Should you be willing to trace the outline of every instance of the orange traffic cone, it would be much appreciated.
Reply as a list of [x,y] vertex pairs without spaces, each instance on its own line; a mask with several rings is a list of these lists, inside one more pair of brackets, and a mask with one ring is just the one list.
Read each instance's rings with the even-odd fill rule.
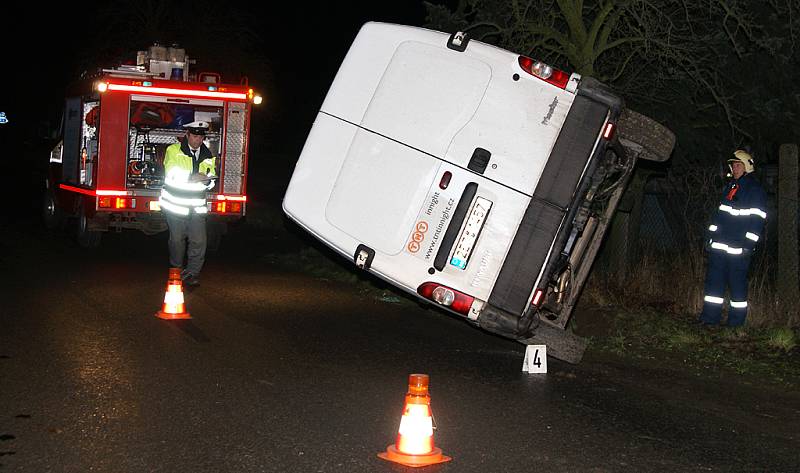
[[190,319],[191,317],[189,313],[185,311],[185,306],[181,275],[181,268],[170,268],[162,309],[155,314],[158,318],[167,320]]
[[409,385],[396,443],[388,446],[386,451],[378,454],[379,458],[412,467],[420,467],[450,461],[451,457],[443,455],[441,449],[434,447],[432,414],[430,406],[430,397],[428,393],[429,376],[425,374],[410,374],[409,379]]

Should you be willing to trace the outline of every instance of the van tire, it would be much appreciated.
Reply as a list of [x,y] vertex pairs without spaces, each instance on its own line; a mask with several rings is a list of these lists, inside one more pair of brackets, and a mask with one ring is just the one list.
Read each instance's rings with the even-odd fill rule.
[[556,328],[544,322],[540,322],[538,326],[533,330],[533,334],[527,338],[518,340],[525,345],[546,345],[548,355],[571,364],[579,364],[587,347],[588,341],[584,338],[562,329]]
[[633,154],[638,158],[658,162],[666,161],[670,156],[675,145],[676,138],[674,133],[666,127],[654,120],[630,109],[624,109],[617,121],[619,141],[628,152]]

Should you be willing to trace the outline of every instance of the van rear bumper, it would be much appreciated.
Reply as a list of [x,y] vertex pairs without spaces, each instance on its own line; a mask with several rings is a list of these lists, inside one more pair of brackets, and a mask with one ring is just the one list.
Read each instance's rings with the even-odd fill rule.
[[[489,298],[488,303],[500,312],[520,318],[525,312],[535,287],[545,285],[547,276],[558,260],[557,256],[564,248],[571,229],[571,223],[589,185],[589,179],[605,149],[605,143],[598,138],[607,119],[615,120],[621,108],[621,101],[599,88],[603,94],[595,98],[590,91],[579,92],[575,99],[553,148],[533,196],[526,210]],[[502,326],[508,328],[516,324],[509,320],[502,322]],[[497,316],[495,324],[508,317]]]

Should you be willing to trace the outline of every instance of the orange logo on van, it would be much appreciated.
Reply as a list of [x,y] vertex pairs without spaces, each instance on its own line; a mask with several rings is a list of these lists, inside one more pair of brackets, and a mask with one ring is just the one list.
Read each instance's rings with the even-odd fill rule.
[[420,243],[425,239],[425,233],[429,227],[427,221],[418,221],[415,226],[415,230],[412,235],[410,241],[407,246],[407,250],[412,253],[418,252],[420,248]]

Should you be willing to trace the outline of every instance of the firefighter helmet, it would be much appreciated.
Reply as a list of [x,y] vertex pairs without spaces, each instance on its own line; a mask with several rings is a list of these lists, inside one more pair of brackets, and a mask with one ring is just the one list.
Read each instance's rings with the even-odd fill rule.
[[739,149],[741,150],[737,150],[733,153],[734,157],[727,160],[729,167],[733,162],[738,161],[744,165],[746,174],[752,173],[754,170],[754,161],[750,153],[744,150]]
[[201,136],[205,136],[209,130],[210,126],[208,122],[202,121],[195,121],[182,126],[187,129],[192,134]]

